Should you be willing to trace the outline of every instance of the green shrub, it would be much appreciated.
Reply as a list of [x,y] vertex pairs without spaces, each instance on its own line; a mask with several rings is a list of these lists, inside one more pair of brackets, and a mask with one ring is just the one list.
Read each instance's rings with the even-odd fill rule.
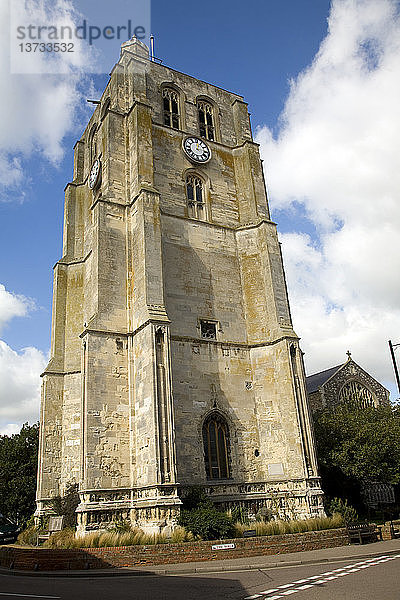
[[197,509],[206,507],[211,508],[214,506],[212,502],[205,492],[203,486],[191,486],[185,493],[181,498],[182,502],[182,507],[184,511],[189,511]]
[[233,537],[234,533],[234,528],[232,520],[226,513],[222,513],[213,507],[201,507],[190,511],[182,510],[179,523],[184,527],[193,533],[194,536],[198,536],[206,540],[210,540]]
[[279,513],[278,512],[266,507],[267,506],[262,506],[258,511],[256,514],[256,520],[259,521],[269,521],[273,519],[274,517],[278,517]]
[[354,507],[348,504],[347,500],[344,501],[340,498],[333,498],[329,505],[328,512],[332,515],[336,514],[340,514],[343,518],[346,523],[354,522],[358,521],[358,516],[357,512]]
[[245,508],[239,505],[235,505],[229,512],[228,510],[228,515],[230,515],[234,523],[238,522],[244,524],[248,523],[248,517],[247,512]]
[[115,520],[114,520],[108,528],[107,526],[107,530],[111,532],[118,533],[130,533],[132,530],[131,522],[129,520],[120,518]]

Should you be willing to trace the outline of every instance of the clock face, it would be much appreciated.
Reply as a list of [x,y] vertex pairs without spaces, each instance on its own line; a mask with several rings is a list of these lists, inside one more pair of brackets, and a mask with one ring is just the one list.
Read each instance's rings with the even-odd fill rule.
[[101,167],[100,160],[96,159],[93,164],[90,173],[88,183],[90,189],[94,189],[99,180],[100,176]]
[[183,147],[184,151],[190,160],[200,163],[205,163],[209,161],[211,157],[211,151],[207,144],[201,139],[196,137],[187,137],[183,142]]

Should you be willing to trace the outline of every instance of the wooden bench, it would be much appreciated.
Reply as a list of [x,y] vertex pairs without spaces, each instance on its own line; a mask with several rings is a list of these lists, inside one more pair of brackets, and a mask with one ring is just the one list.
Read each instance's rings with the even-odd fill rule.
[[390,527],[391,539],[396,539],[400,537],[400,521],[398,520],[394,520],[390,521]]
[[381,529],[374,524],[364,523],[347,523],[347,530],[350,543],[355,541],[361,544],[365,541],[377,541],[379,537],[382,541],[382,533]]

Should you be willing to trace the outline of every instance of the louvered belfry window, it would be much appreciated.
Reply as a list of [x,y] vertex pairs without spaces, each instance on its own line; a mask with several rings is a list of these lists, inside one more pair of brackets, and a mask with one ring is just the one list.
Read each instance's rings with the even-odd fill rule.
[[186,190],[188,210],[188,215],[193,218],[198,219],[204,219],[206,215],[205,214],[204,189],[203,182],[200,178],[193,174],[189,174],[186,179]]
[[198,101],[197,105],[198,109],[199,128],[201,137],[205,138],[212,141],[215,139],[215,130],[214,121],[213,106],[209,102],[203,101]]

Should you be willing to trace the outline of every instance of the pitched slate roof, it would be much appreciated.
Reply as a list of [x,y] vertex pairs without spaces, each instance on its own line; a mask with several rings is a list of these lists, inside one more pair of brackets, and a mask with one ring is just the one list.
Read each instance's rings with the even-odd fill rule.
[[343,366],[343,364],[331,368],[314,374],[306,377],[306,385],[308,394],[315,392]]

